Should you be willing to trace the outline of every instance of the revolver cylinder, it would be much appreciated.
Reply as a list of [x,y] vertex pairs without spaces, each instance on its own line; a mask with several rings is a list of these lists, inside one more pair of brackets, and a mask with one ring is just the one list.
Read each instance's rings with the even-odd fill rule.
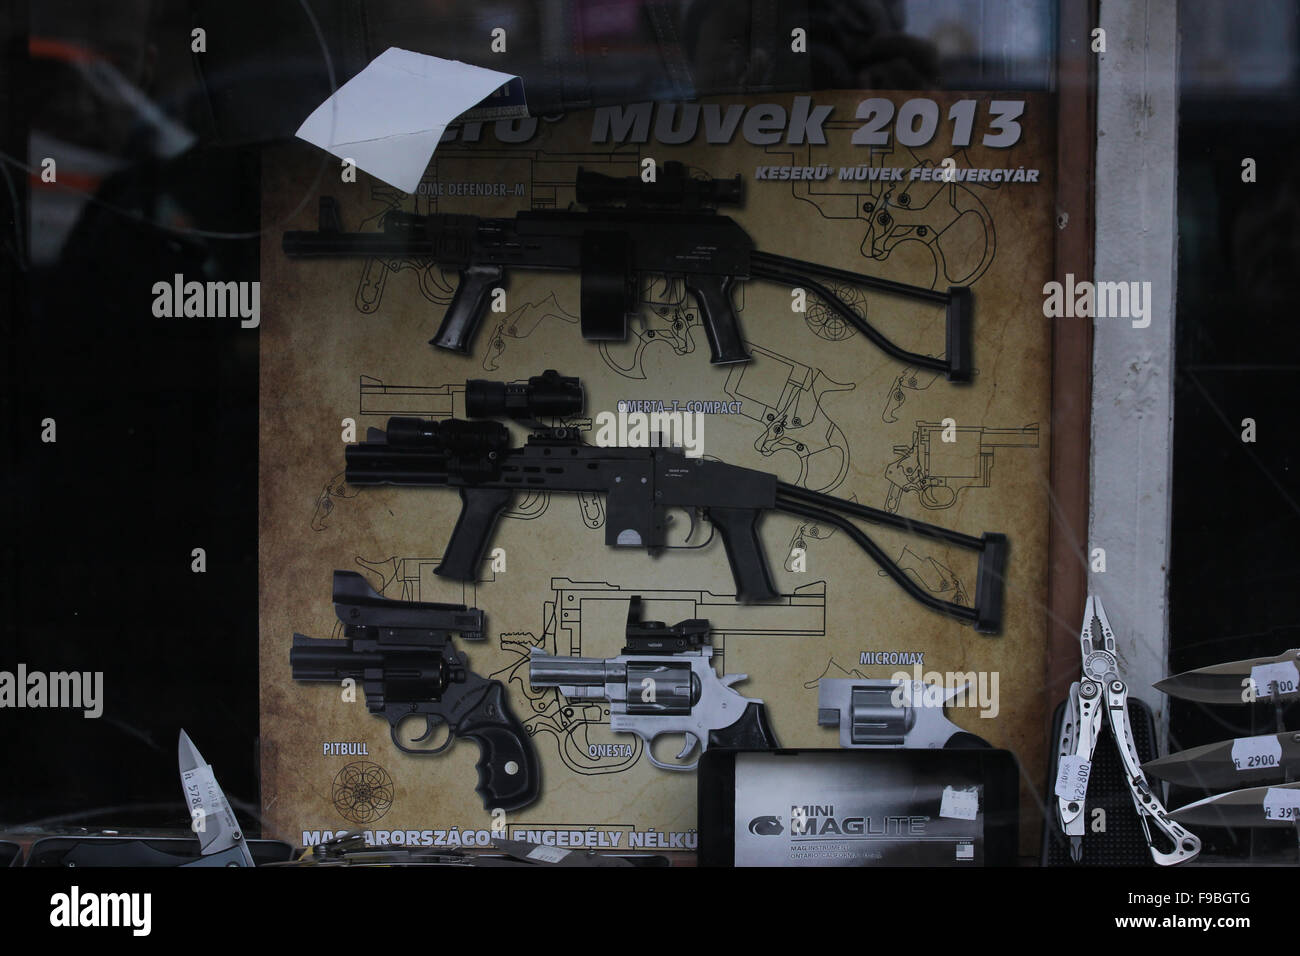
[[700,683],[689,664],[660,661],[630,662],[626,665],[627,684],[626,709],[628,714],[647,714],[680,715],[690,714],[692,708],[700,700]]
[[896,706],[892,699],[895,688],[855,687],[851,695],[850,738],[855,745],[901,745],[917,720],[914,708]]

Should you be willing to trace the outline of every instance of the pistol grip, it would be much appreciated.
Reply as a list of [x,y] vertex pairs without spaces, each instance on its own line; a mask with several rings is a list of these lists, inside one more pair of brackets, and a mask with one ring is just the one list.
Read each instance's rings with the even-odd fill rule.
[[508,706],[503,686],[499,681],[488,681],[485,694],[456,728],[457,735],[474,741],[481,748],[477,764],[478,782],[475,790],[483,800],[485,809],[511,811],[527,806],[537,799],[540,789],[540,770],[537,754],[525,730]]
[[461,487],[460,492],[462,507],[441,562],[434,574],[460,581],[474,581],[478,570],[500,514],[511,502],[514,491],[507,489]]
[[687,290],[696,300],[706,337],[710,347],[712,364],[725,364],[747,362],[752,359],[740,334],[739,322],[732,300],[731,292],[733,281],[732,276],[699,275],[686,275],[685,282]]
[[760,701],[751,701],[747,706],[741,718],[729,727],[710,731],[708,743],[709,748],[755,750],[774,750],[780,747],[768,722],[765,706]]
[[721,536],[737,590],[737,599],[743,603],[771,600],[779,596],[772,582],[756,527],[762,513],[757,509],[733,508],[714,508],[709,509],[709,517]]
[[486,265],[470,264],[459,272],[458,285],[435,337],[430,340],[430,344],[442,349],[463,353],[470,351],[472,340],[487,304],[487,299],[492,290],[503,283],[504,271],[500,265]]

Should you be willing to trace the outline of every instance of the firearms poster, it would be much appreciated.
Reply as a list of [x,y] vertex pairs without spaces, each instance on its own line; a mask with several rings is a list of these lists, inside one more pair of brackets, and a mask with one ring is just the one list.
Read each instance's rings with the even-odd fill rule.
[[[309,846],[351,829],[377,844],[486,845],[492,832],[560,847],[692,852],[696,845],[696,775],[654,765],[692,762],[683,733],[653,742],[614,726],[601,686],[533,686],[529,655],[610,659],[623,654],[634,596],[643,621],[708,621],[716,685],[762,704],[781,747],[839,747],[842,729],[819,719],[819,681],[852,678],[943,684],[953,725],[1017,756],[1030,783],[1045,774],[1045,672],[1051,337],[1040,290],[1052,277],[1055,131],[1048,97],[1036,94],[884,93],[839,91],[632,105],[450,128],[414,194],[406,194],[301,143],[268,153],[263,166],[260,485],[261,779],[267,834]],[[661,552],[606,545],[609,495],[523,487],[510,499],[471,581],[436,574],[462,506],[456,487],[358,486],[345,479],[345,449],[398,416],[436,424],[465,418],[467,379],[521,383],[550,369],[582,379],[586,408],[557,422],[592,446],[674,444],[688,456],[765,472],[790,485],[967,535],[1004,534],[1008,543],[999,634],[924,605],[917,594],[969,609],[977,604],[977,555],[949,542],[880,523],[856,522],[916,594],[879,565],[840,527],[806,514],[765,513],[756,526],[776,598],[743,604],[715,522],[686,508],[671,512]],[[431,347],[458,287],[458,263],[405,254],[286,256],[280,234],[332,226],[343,236],[381,233],[396,214],[496,217],[579,210],[578,172],[647,185],[682,168],[692,183],[741,181],[741,196],[705,211],[731,220],[760,256],[792,258],[941,293],[927,300],[811,275],[732,277],[728,289],[749,360],[714,365],[709,316],[681,274],[607,275],[624,251],[617,229],[582,247],[608,270],[585,290],[579,268],[529,269],[526,249],[488,285],[465,353]],[[476,792],[480,746],[436,720],[401,723],[399,738],[446,750],[414,757],[395,747],[385,715],[367,709],[367,679],[294,681],[289,658],[295,634],[343,643],[345,632],[331,596],[334,571],[353,572],[384,599],[461,605],[483,611],[483,633],[450,642],[471,673],[497,683],[538,757],[540,793],[530,805],[504,812]],[[948,351],[944,295],[963,286],[971,291],[971,381],[952,381],[940,365]],[[584,339],[584,298],[621,294],[627,282],[637,302],[624,338]],[[689,227],[691,210],[627,207],[619,215],[656,219],[656,241],[704,247]],[[894,356],[818,294],[819,287],[842,297],[896,350]],[[1032,849],[1041,813],[1031,787],[1022,793],[1022,840]],[[510,422],[514,448],[533,430]],[[409,687],[385,687],[389,706]]]

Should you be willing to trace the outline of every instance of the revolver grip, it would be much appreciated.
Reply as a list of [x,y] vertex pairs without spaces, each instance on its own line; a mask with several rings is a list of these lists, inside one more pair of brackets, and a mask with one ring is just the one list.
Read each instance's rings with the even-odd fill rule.
[[474,581],[500,514],[511,502],[513,491],[508,489],[462,487],[460,493],[462,507],[439,566],[434,570],[437,575],[461,581]]
[[992,745],[984,739],[974,734],[964,731],[958,731],[949,737],[942,749],[992,749]]
[[737,590],[737,599],[746,603],[771,600],[779,596],[772,582],[757,531],[757,524],[761,514],[757,508],[709,508],[709,517],[721,536]]
[[712,364],[725,364],[747,362],[751,359],[741,335],[731,295],[733,280],[731,276],[688,274],[685,278],[685,286],[696,301],[710,350]]
[[486,681],[486,692],[455,729],[456,736],[473,740],[481,748],[476,766],[479,780],[475,789],[482,799],[485,809],[512,811],[528,805],[537,799],[540,789],[540,770],[537,754],[525,730],[508,706],[503,685],[497,680]]
[[471,264],[459,271],[458,285],[435,337],[429,343],[442,349],[463,353],[468,352],[487,302],[487,298],[493,288],[502,283],[504,271],[501,265]]
[[740,719],[731,726],[710,731],[708,743],[709,748],[754,750],[755,749],[774,750],[780,747],[768,722],[765,706],[760,701],[752,701],[747,706]]

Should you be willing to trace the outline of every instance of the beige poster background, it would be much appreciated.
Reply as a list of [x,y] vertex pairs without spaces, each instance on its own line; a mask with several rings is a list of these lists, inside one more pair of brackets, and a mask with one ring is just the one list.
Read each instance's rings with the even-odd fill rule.
[[[1054,133],[1046,98],[1027,95],[1020,142],[1008,150],[980,146],[992,97],[977,96],[974,146],[954,150],[949,121],[924,148],[853,146],[857,104],[871,93],[818,93],[815,103],[834,105],[825,145],[750,146],[739,133],[727,145],[591,144],[591,112],[543,122],[528,142],[503,146],[486,127],[478,144],[440,146],[419,194],[410,197],[362,174],[341,184],[336,161],[302,145],[269,154],[264,165],[261,361],[261,722],[263,807],[270,832],[295,842],[358,826],[394,842],[431,839],[428,831],[486,830],[493,822],[474,792],[477,747],[464,741],[437,758],[412,758],[395,751],[385,722],[329,685],[295,684],[287,661],[292,633],[339,637],[330,592],[333,569],[359,570],[388,597],[473,604],[487,613],[488,640],[461,646],[474,670],[507,681],[511,707],[532,733],[543,767],[542,798],[507,820],[513,830],[594,829],[619,845],[694,847],[695,776],[651,767],[636,737],[611,734],[605,709],[528,687],[526,657],[533,644],[560,654],[619,654],[629,595],[642,594],[652,619],[710,618],[720,671],[750,675],[737,690],[763,701],[783,747],[836,747],[837,731],[816,726],[819,676],[887,677],[904,667],[860,664],[864,652],[922,653],[924,671],[996,674],[996,718],[965,708],[951,715],[960,726],[1015,752],[1024,767],[1023,834],[1034,845],[1048,729],[1042,693],[1048,513],[1050,327],[1042,314],[1041,288],[1051,273]],[[842,535],[777,514],[764,519],[762,541],[782,600],[771,605],[739,606],[720,541],[650,559],[643,551],[605,548],[601,502],[568,495],[524,499],[500,525],[494,543],[506,551],[507,570],[466,586],[432,575],[460,505],[453,490],[349,488],[343,482],[343,419],[381,429],[389,415],[461,416],[466,378],[522,379],[548,368],[583,378],[590,416],[628,400],[739,403],[704,420],[704,453],[813,488],[972,534],[1000,530],[1011,541],[1003,634],[988,637],[915,603]],[[742,283],[735,300],[755,361],[745,366],[713,367],[695,307],[663,282],[645,282],[645,304],[627,343],[596,346],[579,337],[578,275],[517,271],[509,276],[506,313],[486,315],[469,357],[430,348],[456,276],[426,262],[287,259],[278,242],[285,229],[315,229],[318,195],[338,197],[345,230],[374,230],[388,208],[498,216],[569,205],[578,166],[631,176],[645,157],[686,162],[698,174],[746,179],[744,207],[724,210],[749,232],[759,249],[934,288],[969,282],[975,294],[975,381],[963,386],[892,360],[810,300],[807,314],[792,313],[790,290],[761,281]],[[975,557],[871,526],[863,528],[924,585],[947,599],[973,600]],[[858,299],[870,322],[903,347],[941,355],[945,342],[942,308],[867,292]],[[1037,182],[840,181],[840,167],[934,167],[950,155],[959,167],[1037,170]],[[824,182],[756,180],[759,166],[829,166]],[[806,549],[806,572],[784,567],[793,546]],[[468,184],[490,184],[504,196],[465,195]],[[943,443],[937,426],[952,418],[957,440]],[[943,118],[960,95],[925,95],[938,101]],[[705,101],[727,104],[792,101],[770,97]],[[365,754],[326,754],[330,743],[346,743]]]

